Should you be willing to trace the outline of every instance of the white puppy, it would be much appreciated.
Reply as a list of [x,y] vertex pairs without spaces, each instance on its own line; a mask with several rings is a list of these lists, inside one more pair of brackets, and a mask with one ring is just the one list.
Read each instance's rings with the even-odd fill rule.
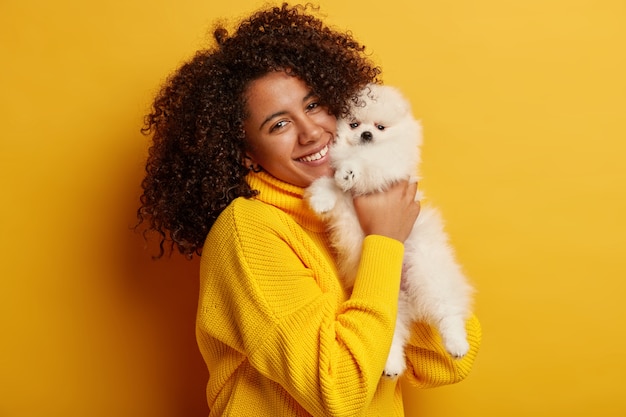
[[[329,223],[331,241],[338,254],[339,271],[347,286],[351,287],[354,283],[364,237],[354,210],[353,196],[383,190],[399,180],[408,179],[415,181],[420,160],[421,126],[412,116],[410,105],[396,88],[372,84],[364,89],[357,104],[353,106],[351,118],[338,120],[337,138],[330,151],[332,164],[335,169],[335,178],[323,177],[313,182],[305,194],[311,208]],[[469,314],[472,290],[456,261],[440,216],[436,209],[423,205],[410,237],[405,241],[405,255],[396,326],[391,348],[384,372],[388,376],[396,376],[405,371],[404,347],[408,339],[412,321],[424,321],[439,329],[446,350],[455,358],[463,357],[468,351],[469,345],[466,339],[465,322]]]

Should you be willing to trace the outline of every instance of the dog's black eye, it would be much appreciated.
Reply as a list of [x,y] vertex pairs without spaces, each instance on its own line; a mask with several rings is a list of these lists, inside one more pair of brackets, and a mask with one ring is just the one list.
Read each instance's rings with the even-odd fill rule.
[[359,122],[353,122],[352,124],[351,122],[349,126],[353,129],[357,128],[360,124]]
[[385,126],[378,124],[376,126],[377,129],[382,131],[385,130]]

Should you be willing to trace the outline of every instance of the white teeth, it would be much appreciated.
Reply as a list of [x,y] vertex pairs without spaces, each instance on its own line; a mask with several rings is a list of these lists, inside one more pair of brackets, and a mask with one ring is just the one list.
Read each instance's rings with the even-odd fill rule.
[[323,149],[318,152],[317,153],[300,158],[297,160],[304,162],[310,162],[318,160],[325,156],[328,152],[329,148],[326,145]]

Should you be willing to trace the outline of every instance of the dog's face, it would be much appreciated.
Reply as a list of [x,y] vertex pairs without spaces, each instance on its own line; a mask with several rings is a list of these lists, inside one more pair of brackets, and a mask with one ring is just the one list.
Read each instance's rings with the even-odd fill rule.
[[345,141],[351,145],[363,145],[388,140],[398,135],[406,134],[406,122],[412,120],[410,105],[396,89],[392,87],[371,84],[366,87],[359,98],[359,102],[353,106],[351,117],[338,120],[337,141]]

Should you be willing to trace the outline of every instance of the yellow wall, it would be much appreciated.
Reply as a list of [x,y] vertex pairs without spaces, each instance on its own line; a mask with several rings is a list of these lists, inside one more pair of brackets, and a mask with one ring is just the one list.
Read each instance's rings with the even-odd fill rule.
[[[406,90],[425,129],[423,190],[444,213],[460,258],[479,290],[476,309],[484,325],[484,345],[472,375],[460,385],[419,392],[406,391],[408,416],[626,416],[624,381],[626,374],[626,219],[626,4],[623,0],[429,1],[326,0],[321,3],[331,22],[354,31],[385,70],[385,81]],[[3,0],[0,4],[0,177],[2,194],[0,252],[0,415],[4,417],[57,416],[92,416],[164,417],[205,415],[203,386],[206,375],[193,338],[197,263],[175,257],[154,263],[141,238],[131,233],[147,141],[138,133],[146,107],[160,81],[198,46],[214,17],[240,15],[260,5],[258,1],[144,0],[79,1]]]

